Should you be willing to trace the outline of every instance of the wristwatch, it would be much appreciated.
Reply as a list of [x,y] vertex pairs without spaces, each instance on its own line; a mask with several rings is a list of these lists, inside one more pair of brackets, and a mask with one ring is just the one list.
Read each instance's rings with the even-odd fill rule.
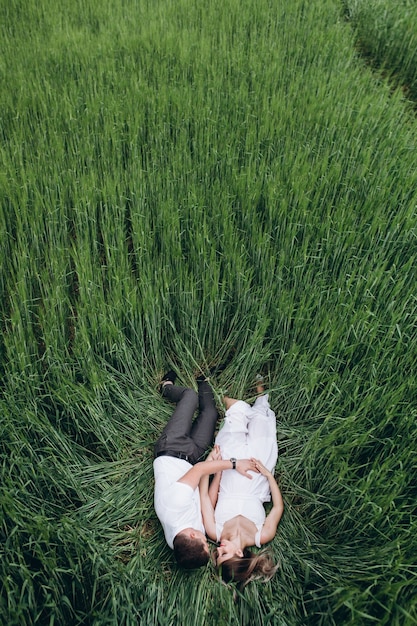
[[230,460],[232,464],[232,469],[236,469],[236,458],[232,457],[231,459],[230,457]]

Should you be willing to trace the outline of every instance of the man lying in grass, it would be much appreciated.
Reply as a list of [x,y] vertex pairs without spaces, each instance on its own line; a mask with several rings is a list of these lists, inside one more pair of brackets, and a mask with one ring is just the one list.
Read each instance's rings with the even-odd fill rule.
[[[177,563],[187,569],[199,567],[209,562],[209,549],[202,521],[199,492],[199,484],[201,478],[235,466],[238,473],[248,478],[253,478],[247,472],[255,469],[255,462],[247,460],[221,460],[216,448],[212,451],[206,461],[199,461],[212,443],[215,428],[218,415],[212,390],[207,380],[202,376],[197,379],[198,387],[198,395],[193,389],[175,385],[176,373],[171,370],[164,375],[161,384],[161,395],[177,405],[169,421],[155,445],[154,475],[155,479],[154,503],[156,513],[162,525],[167,543],[173,549]],[[198,407],[198,417],[193,421],[194,414]]]
[[[273,539],[283,512],[284,506],[280,490],[273,474],[278,456],[275,413],[269,408],[268,395],[264,393],[263,381],[259,381],[256,390],[259,395],[252,407],[246,402],[227,397],[223,398],[226,409],[224,424],[216,438],[216,455],[220,452],[223,457],[247,456],[252,458],[255,473],[251,482],[244,480],[237,473],[230,470],[216,473],[209,487],[209,477],[205,474],[200,483],[201,504],[204,526],[208,536],[219,543],[215,556],[217,565],[221,567],[222,578],[225,582],[234,581],[244,585],[256,578],[267,580],[275,573],[276,567],[270,555],[266,550],[254,555],[247,547],[255,545],[259,547]],[[273,505],[267,517],[263,504],[272,498]]]

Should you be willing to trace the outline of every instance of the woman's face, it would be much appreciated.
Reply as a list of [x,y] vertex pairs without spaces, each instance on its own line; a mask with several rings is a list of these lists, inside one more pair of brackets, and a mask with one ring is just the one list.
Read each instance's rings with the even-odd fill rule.
[[226,561],[234,556],[243,556],[242,550],[238,548],[234,542],[226,539],[221,539],[220,544],[217,548],[215,555],[216,557],[216,564],[219,565]]

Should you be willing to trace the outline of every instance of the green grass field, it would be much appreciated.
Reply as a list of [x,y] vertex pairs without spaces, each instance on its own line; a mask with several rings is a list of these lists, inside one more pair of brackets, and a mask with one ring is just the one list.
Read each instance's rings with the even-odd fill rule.
[[[394,13],[387,2],[278,0],[61,0],[0,0],[1,238],[0,442],[1,458],[0,624],[6,626],[148,626],[313,626],[417,625],[416,421],[417,309],[417,185],[415,95],[415,40],[417,9],[412,1],[399,2]],[[153,509],[152,447],[172,409],[158,394],[158,381],[166,366],[177,368],[183,383],[193,385],[195,372],[218,362],[229,363],[214,385],[217,399],[225,388],[238,397],[250,398],[250,382],[261,367],[268,373],[271,405],[277,413],[280,454],[276,471],[287,508],[271,547],[281,567],[269,584],[251,583],[242,595],[222,584],[212,567],[191,574],[177,570]]]

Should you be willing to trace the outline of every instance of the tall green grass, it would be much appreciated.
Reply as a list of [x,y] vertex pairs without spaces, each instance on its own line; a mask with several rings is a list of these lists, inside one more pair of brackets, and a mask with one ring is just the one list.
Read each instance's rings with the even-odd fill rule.
[[[1,2],[1,275],[1,503],[0,622],[7,624],[149,624],[410,625],[417,622],[415,591],[415,462],[412,448],[416,433],[416,214],[415,121],[402,95],[376,77],[357,55],[355,34],[337,2],[221,1],[60,2]],[[213,383],[218,400],[223,390],[250,399],[253,376],[262,368],[268,376],[272,406],[277,411],[280,454],[277,470],[287,509],[271,547],[281,566],[272,582],[250,585],[243,595],[221,584],[212,568],[187,575],[176,568],[153,509],[152,448],[172,409],[158,394],[158,381],[166,366],[178,368],[182,383],[193,385],[195,373],[221,361],[228,366]]]
[[389,2],[385,0],[373,0],[364,2],[363,0],[345,0],[346,13],[355,30],[361,51],[371,63],[373,67],[377,68],[385,77],[389,77],[394,85],[403,89],[407,97],[415,102],[417,98],[416,44],[417,10],[415,3],[409,0],[404,0],[398,4]]

